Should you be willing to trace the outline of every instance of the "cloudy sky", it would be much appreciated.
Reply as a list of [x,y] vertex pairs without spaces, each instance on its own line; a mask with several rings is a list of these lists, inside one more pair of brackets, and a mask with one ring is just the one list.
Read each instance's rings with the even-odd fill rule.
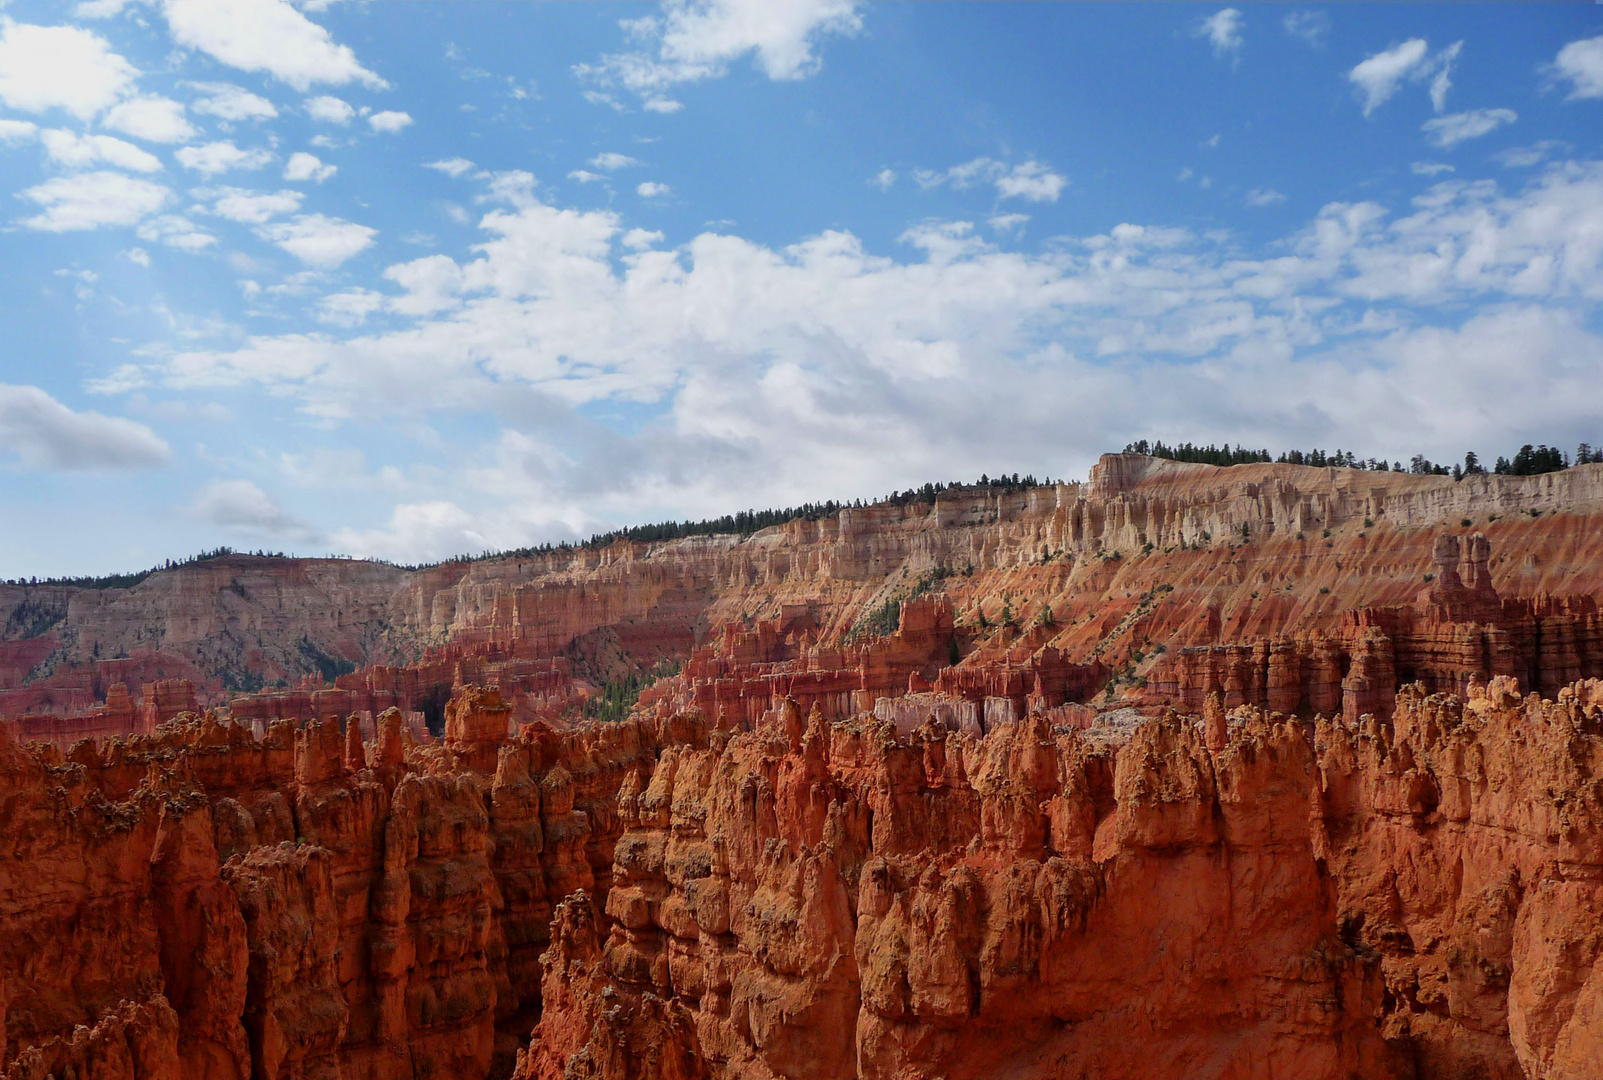
[[843,0],[686,0],[634,5],[0,1],[0,577],[128,570],[217,545],[416,560],[577,537],[622,524],[839,498],[1004,470],[1080,478],[1099,453],[1139,437],[1351,449],[1363,456],[1496,456],[1527,442],[1603,441],[1603,6],[872,4]]

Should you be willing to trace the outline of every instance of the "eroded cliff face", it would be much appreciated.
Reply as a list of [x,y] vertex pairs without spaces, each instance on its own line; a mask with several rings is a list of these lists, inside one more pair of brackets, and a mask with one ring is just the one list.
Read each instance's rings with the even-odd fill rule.
[[[0,586],[0,715],[87,713],[123,682],[137,698],[146,682],[182,677],[196,685],[202,707],[235,692],[314,675],[319,689],[339,666],[416,663],[430,648],[492,645],[527,659],[610,649],[635,664],[684,654],[724,622],[781,617],[788,606],[812,605],[821,635],[840,635],[880,604],[909,595],[921,578],[940,573],[963,626],[997,622],[1007,610],[1025,626],[1052,611],[1050,642],[1075,662],[1126,658],[1145,643],[1177,648],[1336,630],[1345,612],[1412,603],[1441,531],[1482,530],[1495,551],[1486,573],[1503,596],[1595,594],[1603,587],[1603,464],[1540,476],[1447,478],[1265,464],[1222,469],[1130,455],[1106,455],[1087,481],[1005,494],[966,489],[923,503],[843,509],[834,519],[798,520],[745,537],[703,537],[458,563],[411,572],[374,563],[229,556],[156,573],[128,590]],[[375,684],[405,710],[450,681],[457,653],[425,679]],[[90,724],[78,734],[102,735],[114,729]]]
[[[98,741],[70,742],[73,717],[0,725],[0,1078],[230,1078],[1035,1076],[1551,1080],[1597,1076],[1603,1055],[1603,771],[1602,465],[1542,477],[1451,480],[1261,465],[1222,470],[1113,455],[1087,484],[850,511],[753,535],[563,553],[345,580],[338,562],[307,568],[299,582],[242,581],[219,559],[205,588],[162,574],[0,649],[0,693],[42,693],[28,675],[116,610],[139,642],[179,633],[164,622],[213,604],[181,639],[197,658],[253,618],[262,660],[288,670],[284,634],[330,656],[395,659],[197,716],[216,686],[152,677],[78,718]],[[571,713],[602,654],[622,663],[679,656],[684,669],[649,688],[629,721],[556,729],[530,717]],[[147,590],[188,598],[149,623]],[[53,608],[34,606],[17,625],[36,630]],[[66,681],[114,673],[66,664]]]
[[263,739],[234,724],[187,717],[107,748],[1,744],[0,965],[4,1077],[242,1078],[947,1076],[1577,1078],[1596,1076],[1603,1017],[1603,682],[1577,682],[1548,701],[1501,677],[1461,698],[1405,687],[1387,718],[1302,720],[1209,698],[1202,716],[1105,714],[1082,726],[1037,710],[979,733],[930,717],[911,732],[862,712],[834,722],[783,697],[752,726],[691,711],[559,733],[537,725],[507,737],[505,704],[492,689],[462,694],[446,742],[416,746],[393,711],[365,741],[357,724],[276,723]]
[[[237,725],[190,717],[102,751],[82,742],[65,759],[52,745],[0,743],[4,791],[0,803],[0,1073],[9,1079],[72,1075],[197,1080],[306,1077],[391,1078],[504,1075],[538,1017],[540,966],[554,903],[578,887],[606,894],[617,832],[616,791],[633,769],[651,773],[661,735],[658,726],[629,722],[558,740],[548,729],[487,737],[464,708],[463,738],[411,749],[397,713],[383,716],[376,738],[364,744],[357,725],[277,723],[263,740]],[[505,707],[490,691],[474,698],[477,717]],[[675,736],[695,742],[693,726]]]
[[1561,701],[1519,700],[1501,682],[1468,701],[1406,690],[1391,721],[1305,723],[1252,709],[1144,721],[1133,729],[1051,730],[1037,717],[975,739],[932,726],[904,742],[887,722],[826,723],[782,706],[753,733],[716,732],[708,747],[667,750],[649,783],[624,787],[614,883],[602,916],[590,895],[574,895],[559,910],[546,971],[546,1010],[518,1077],[840,1076],[1243,1077],[1594,1077],[1603,1057],[1603,936],[1596,917],[1603,898],[1603,684],[1569,688]]

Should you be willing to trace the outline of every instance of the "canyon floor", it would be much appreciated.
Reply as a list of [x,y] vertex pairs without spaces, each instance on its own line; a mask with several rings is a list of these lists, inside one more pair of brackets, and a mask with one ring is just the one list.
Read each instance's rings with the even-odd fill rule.
[[1108,454],[1084,484],[969,488],[798,519],[754,533],[551,550],[408,571],[383,564],[228,555],[157,572],[126,588],[0,585],[0,1078],[269,1078],[540,1077],[1571,1078],[1603,1076],[1603,464],[1535,476],[1446,477],[1266,464],[1222,468]]

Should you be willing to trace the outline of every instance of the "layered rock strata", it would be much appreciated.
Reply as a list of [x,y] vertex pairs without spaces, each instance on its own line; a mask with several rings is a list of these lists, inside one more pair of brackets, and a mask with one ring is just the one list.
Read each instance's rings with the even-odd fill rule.
[[[832,518],[794,521],[747,536],[695,537],[649,545],[625,542],[407,571],[371,563],[230,556],[158,572],[126,590],[0,585],[0,715],[84,715],[106,699],[110,687],[187,677],[203,707],[237,691],[316,675],[318,690],[345,665],[369,665],[367,674],[338,676],[342,715],[391,707],[431,712],[434,727],[455,679],[454,666],[612,656],[645,667],[666,656],[684,657],[722,623],[784,618],[787,611],[810,611],[821,640],[837,640],[884,603],[909,597],[918,581],[940,578],[965,633],[1010,613],[1026,628],[1051,615],[1045,639],[1075,663],[1123,661],[1149,642],[1175,648],[1336,631],[1344,612],[1411,604],[1439,533],[1470,526],[1483,531],[1497,552],[1485,569],[1504,597],[1595,595],[1603,586],[1603,465],[1589,465],[1538,477],[1443,478],[1266,464],[1221,468],[1107,454],[1086,482],[1007,493],[962,488],[928,502],[846,508]],[[572,701],[572,687],[528,673],[530,695]],[[262,706],[259,720],[316,714],[294,702]],[[463,672],[462,683],[490,682],[483,670]]]
[[1207,721],[1171,716],[1124,730],[1051,729],[1038,715],[977,738],[932,725],[908,741],[869,718],[833,725],[786,705],[753,733],[717,734],[708,747],[666,750],[649,782],[625,786],[618,803],[626,824],[604,913],[583,893],[559,908],[546,970],[547,1009],[518,1077],[859,1076],[1576,1078],[1596,1076],[1603,1033],[1603,683],[1567,687],[1558,702],[1513,696],[1507,679],[1460,699],[1411,687],[1399,696],[1392,719],[1311,724],[1245,707],[1228,714],[1214,697]]

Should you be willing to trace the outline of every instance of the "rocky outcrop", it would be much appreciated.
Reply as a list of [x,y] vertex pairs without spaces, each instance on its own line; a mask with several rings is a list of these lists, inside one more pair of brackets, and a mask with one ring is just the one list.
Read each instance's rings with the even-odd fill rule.
[[1594,1073],[1602,1030],[1603,944],[1595,920],[1603,895],[1603,683],[1576,684],[1559,702],[1517,698],[1502,679],[1462,700],[1408,688],[1388,720],[1304,722],[1211,701],[1206,721],[1170,716],[1123,733],[1048,728],[1038,716],[976,738],[934,727],[899,741],[890,723],[863,718],[833,726],[786,706],[753,733],[718,737],[709,748],[668,750],[648,784],[625,785],[609,928],[583,895],[564,906],[547,960],[549,1009],[517,1076],[597,1076],[1028,1076],[1579,1077]]
[[[0,737],[0,930],[0,1075],[38,1080],[66,1075],[232,1080],[239,1078],[486,1076],[496,1067],[503,1076],[538,1018],[541,963],[554,905],[577,887],[606,892],[617,834],[616,792],[627,776],[652,773],[663,734],[657,726],[632,721],[564,738],[537,726],[495,741],[463,710],[465,743],[407,747],[400,715],[381,715],[376,739],[364,740],[356,722],[276,722],[263,738],[232,722],[183,716],[145,737],[75,745],[66,756],[51,744],[20,745]],[[498,705],[493,694],[467,694],[482,717]],[[700,729],[682,722],[668,737],[694,744]],[[476,769],[487,744],[493,772]]]
[[0,715],[86,716],[118,681],[131,687],[187,677],[203,707],[244,689],[281,687],[237,714],[250,720],[419,711],[436,734],[454,684],[497,685],[527,720],[555,721],[585,695],[574,679],[612,678],[691,651],[723,623],[809,620],[818,642],[836,642],[887,603],[908,600],[934,580],[952,601],[963,649],[1028,638],[1032,651],[1050,643],[1075,665],[1101,661],[1116,669],[1159,642],[1171,649],[1336,631],[1345,612],[1414,604],[1439,536],[1472,522],[1496,551],[1463,573],[1451,597],[1442,574],[1436,604],[1448,624],[1473,618],[1488,585],[1506,597],[1594,595],[1603,587],[1603,465],[1532,477],[1475,476],[1463,479],[1265,464],[1222,468],[1107,454],[1087,482],[1020,490],[952,489],[934,500],[845,508],[834,517],[793,521],[752,534],[568,549],[406,571],[368,562],[225,556],[154,573],[128,589],[0,585]]

